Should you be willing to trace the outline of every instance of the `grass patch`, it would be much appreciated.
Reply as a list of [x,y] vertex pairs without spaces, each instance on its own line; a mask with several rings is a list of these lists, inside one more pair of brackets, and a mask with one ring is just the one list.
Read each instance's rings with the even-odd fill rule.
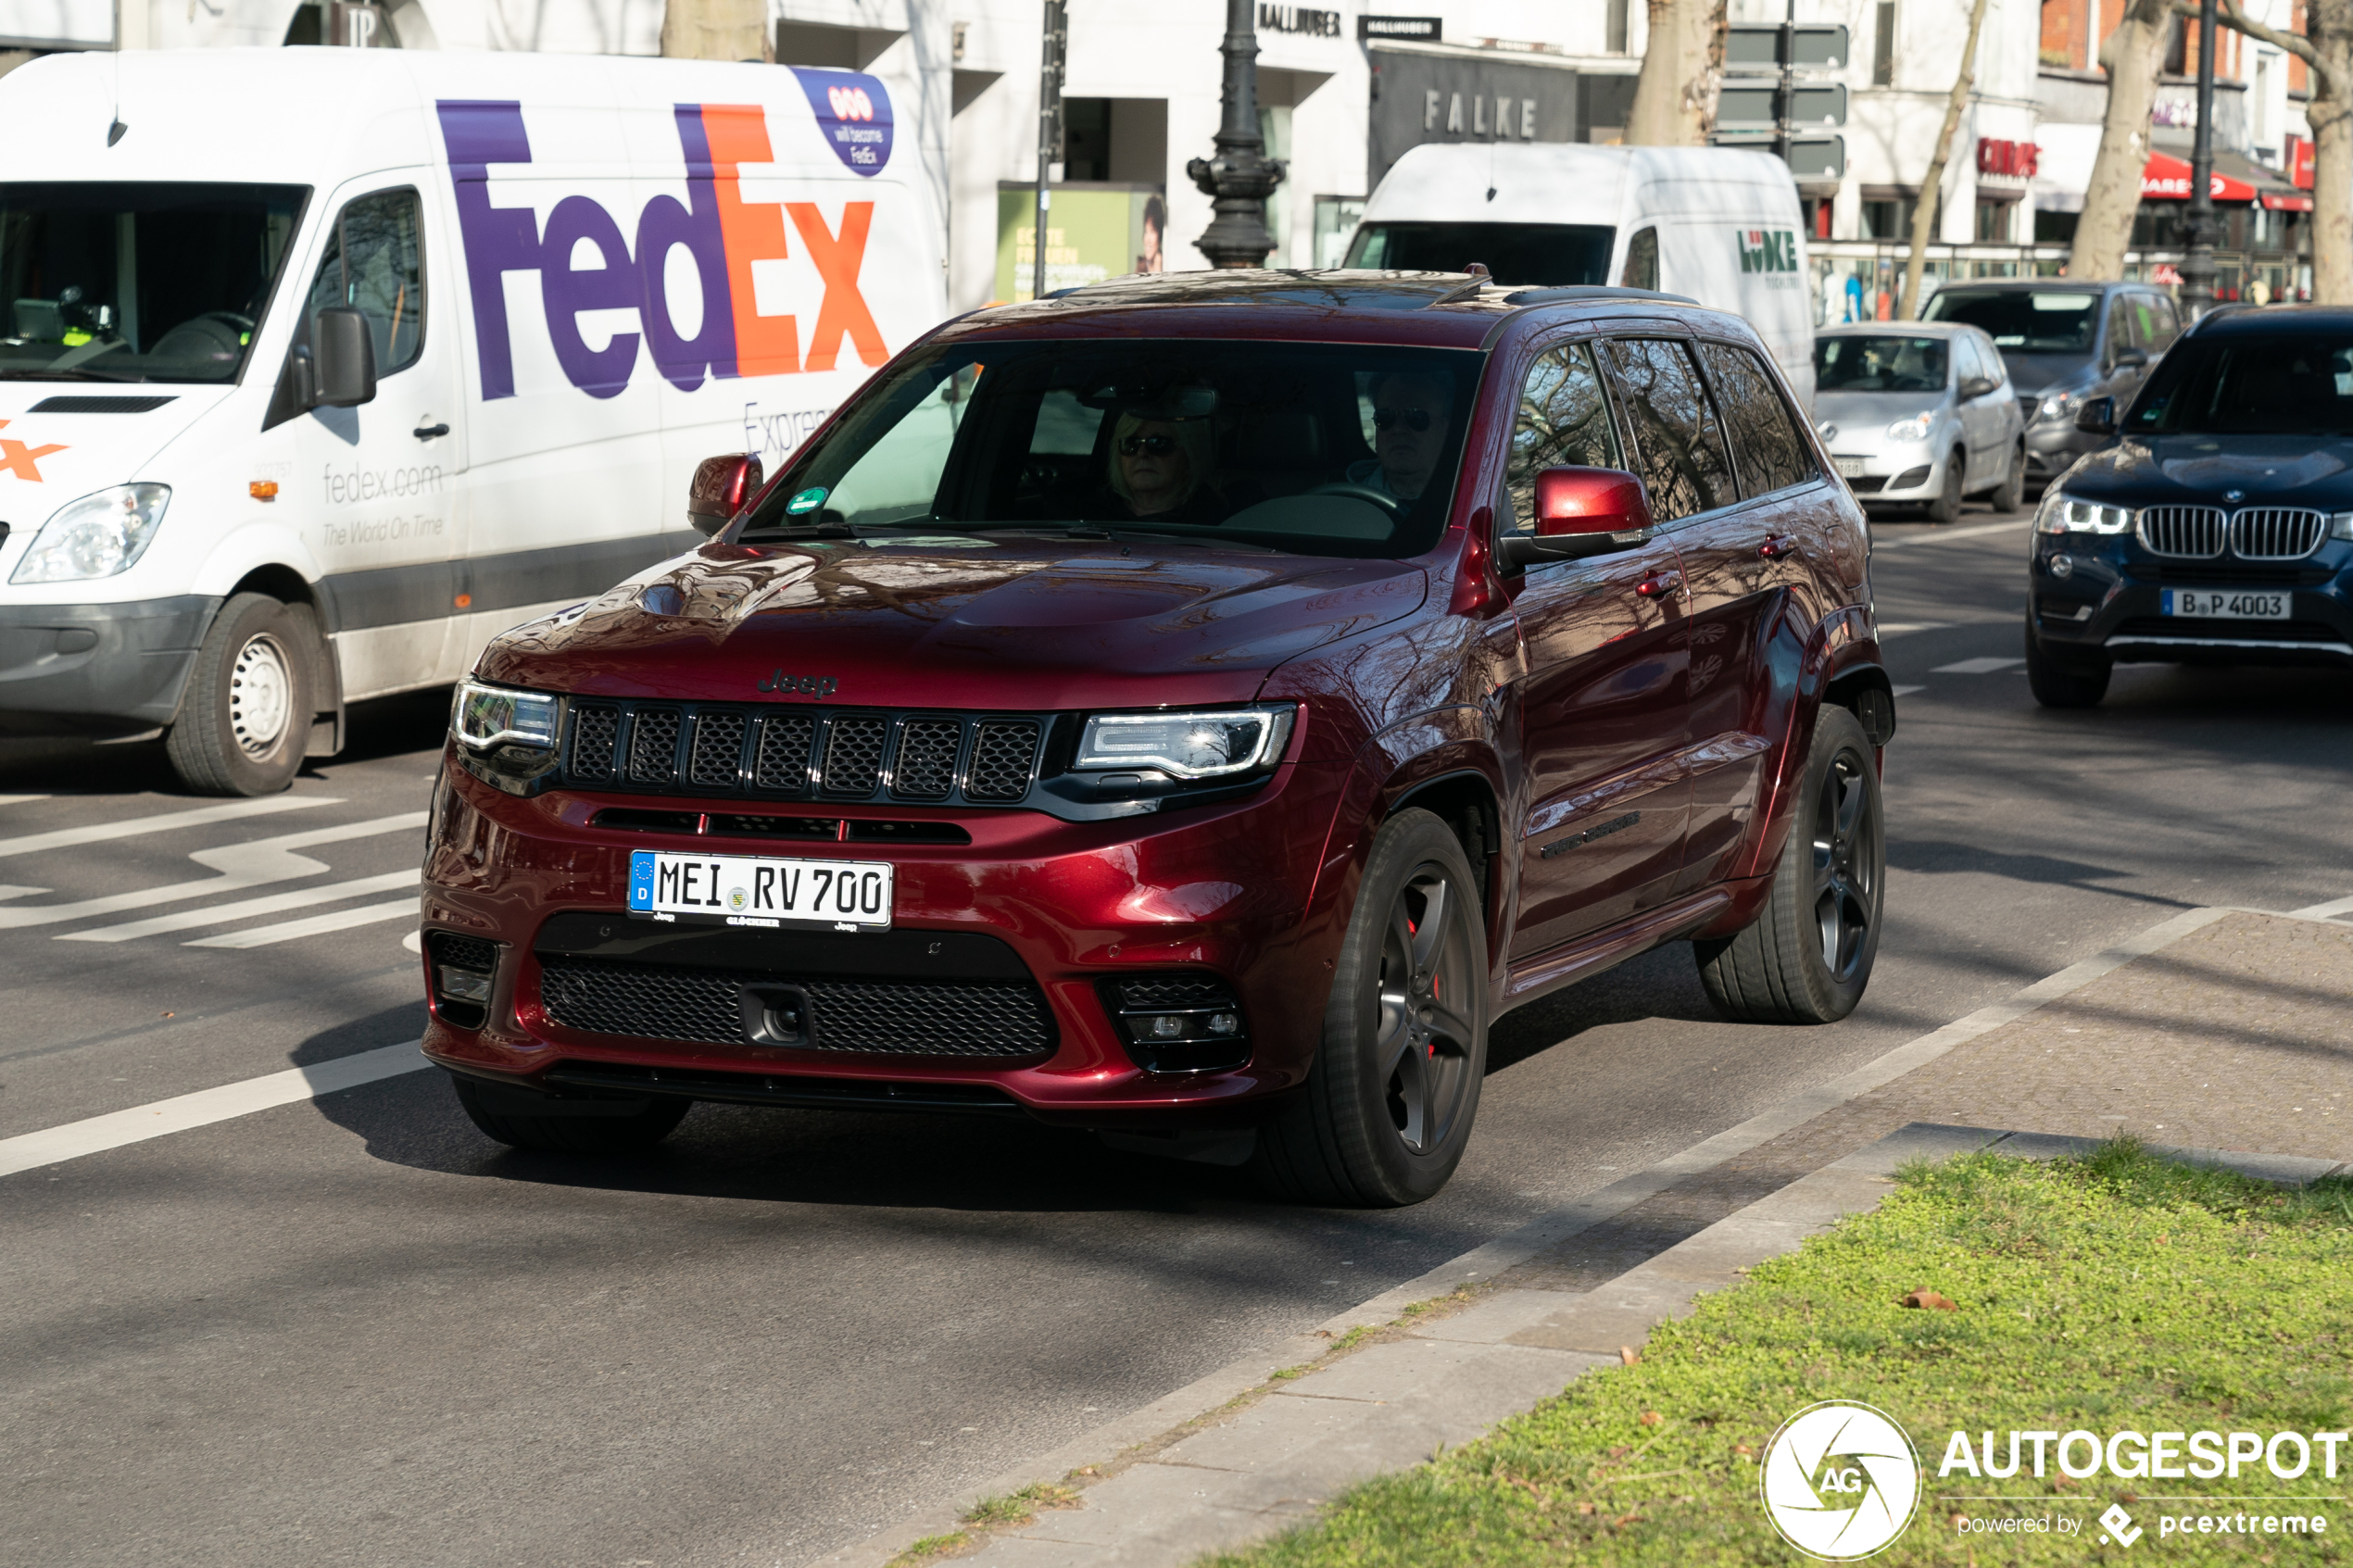
[[[2139,1551],[2175,1563],[2353,1561],[2353,1444],[2342,1450],[2339,1479],[2323,1480],[2318,1449],[2309,1475],[2284,1483],[2258,1464],[2211,1481],[2070,1481],[2057,1472],[2002,1480],[1935,1475],[1952,1430],[2345,1430],[2353,1417],[2353,1185],[2340,1181],[2287,1192],[2229,1173],[2172,1163],[2120,1140],[2081,1160],[2041,1163],[1982,1154],[1905,1170],[1883,1205],[1755,1270],[1742,1286],[1704,1297],[1692,1317],[1657,1329],[1638,1365],[1582,1378],[1556,1398],[1417,1469],[1375,1479],[1337,1501],[1317,1523],[1244,1552],[1207,1560],[1220,1568],[1410,1568],[1528,1563],[1787,1564],[1802,1561],[1772,1530],[1759,1500],[1759,1464],[1772,1433],[1801,1407],[1827,1399],[1860,1399],[1895,1416],[1921,1451],[1923,1497],[1910,1526],[1874,1563],[2077,1563],[2103,1552],[2095,1515],[2120,1500],[2147,1532]],[[2153,1498],[2325,1497],[2270,1511],[2327,1513],[2325,1537],[2158,1536],[2158,1507]],[[1960,1536],[1957,1515],[2081,1520],[2081,1535]],[[1957,1311],[1906,1310],[1897,1298],[1921,1287],[1951,1298]],[[2166,1512],[2232,1512],[2219,1501],[2171,1504]]]
[[1060,1484],[1038,1482],[1004,1496],[983,1499],[962,1517],[963,1524],[983,1527],[1018,1526],[1029,1523],[1038,1512],[1076,1506],[1078,1499],[1076,1489]]

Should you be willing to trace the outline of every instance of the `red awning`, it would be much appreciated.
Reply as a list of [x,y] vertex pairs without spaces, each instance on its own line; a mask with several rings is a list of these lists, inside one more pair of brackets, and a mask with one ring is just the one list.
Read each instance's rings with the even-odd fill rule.
[[2310,195],[2299,194],[2293,194],[2267,192],[2261,195],[2261,205],[2267,209],[2278,211],[2310,212],[2314,210],[2314,201]]
[[[2149,157],[2141,177],[2140,194],[2143,198],[2188,200],[2191,194],[2192,168],[2187,162],[2158,152]],[[2253,202],[2258,194],[2254,186],[2216,170],[2210,176],[2211,199],[2217,201]]]

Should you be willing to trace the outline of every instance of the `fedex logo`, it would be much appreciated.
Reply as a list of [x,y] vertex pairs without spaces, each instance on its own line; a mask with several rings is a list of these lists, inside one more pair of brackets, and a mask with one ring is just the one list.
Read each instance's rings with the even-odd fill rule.
[[[493,206],[487,166],[533,162],[520,102],[442,100],[435,105],[455,185],[484,396],[490,400],[515,395],[512,341],[503,279],[508,272],[536,271],[554,354],[570,383],[595,397],[612,397],[629,384],[642,343],[659,374],[681,391],[695,391],[708,379],[832,371],[847,347],[868,368],[886,363],[889,352],[859,285],[875,203],[846,201],[837,225],[830,225],[814,202],[747,202],[739,190],[738,167],[773,162],[765,113],[758,105],[677,105],[673,110],[686,177],[687,201],[664,194],[645,202],[631,236],[599,201],[575,194],[559,201],[542,222],[532,207]],[[809,72],[801,82],[843,165],[861,174],[875,173],[889,156],[890,111],[879,82],[845,84],[839,72]],[[822,281],[823,296],[813,320],[761,310],[760,274],[792,256],[795,243]],[[690,258],[701,295],[700,323],[686,336],[673,323],[665,281],[674,249]],[[590,348],[579,324],[582,312],[635,307],[642,332],[615,332],[602,347]]]

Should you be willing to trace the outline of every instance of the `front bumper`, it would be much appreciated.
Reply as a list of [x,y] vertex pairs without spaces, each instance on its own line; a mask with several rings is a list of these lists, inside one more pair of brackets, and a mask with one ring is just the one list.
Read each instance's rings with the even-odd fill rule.
[[192,595],[152,600],[108,604],[0,605],[0,734],[118,734],[172,722],[204,634],[222,601],[217,596]]
[[[972,834],[969,847],[908,842],[889,847],[897,884],[891,932],[869,935],[659,924],[626,914],[629,857],[636,849],[711,850],[711,839],[592,825],[598,809],[656,806],[648,797],[554,792],[523,800],[493,789],[446,760],[436,795],[423,897],[428,994],[440,932],[497,945],[490,997],[472,1010],[434,997],[424,1051],[451,1071],[549,1088],[668,1093],[745,1102],[1011,1110],[1088,1126],[1241,1125],[1259,1114],[1256,1102],[1301,1085],[1314,1056],[1346,913],[1326,855],[1346,768],[1287,763],[1247,799],[1099,822],[1066,822],[1036,811],[824,805],[827,817],[951,822]],[[1044,1019],[1038,1047],[1011,1056],[936,1051],[866,1035],[867,1049],[783,1044],[764,1023],[778,1009],[857,999],[870,1026],[880,1010],[942,997],[958,1008],[1037,1007]],[[1147,1072],[1116,1018],[1108,981],[1190,977],[1221,983],[1237,1000],[1247,1039],[1247,1060],[1199,1072]],[[707,1023],[700,1039],[601,1032],[576,1000],[583,973],[660,987],[693,983]],[[875,842],[736,841],[728,854],[875,859]],[[741,1032],[725,1023],[713,986],[746,997]]]
[[[2156,558],[2128,536],[2035,535],[2030,570],[2031,623],[2045,647],[2086,660],[2195,664],[2353,667],[2353,598],[2347,579],[2353,576],[2353,542],[2329,541],[2302,561],[2253,563],[2224,558],[2208,562]],[[2184,587],[2288,594],[2290,616],[2284,620],[2184,618],[2165,615],[2164,590]]]
[[1841,464],[1861,463],[1861,474],[1843,475],[1852,493],[1867,506],[1927,503],[1941,495],[1949,452],[1931,457],[1931,445],[1917,444],[1892,450],[1863,454],[1843,453],[1835,455]]
[[2082,432],[2068,421],[2046,422],[2036,420],[2029,422],[2025,433],[2027,474],[2031,482],[2045,483],[2054,479],[2072,466],[2080,457],[2100,445],[2104,438]]

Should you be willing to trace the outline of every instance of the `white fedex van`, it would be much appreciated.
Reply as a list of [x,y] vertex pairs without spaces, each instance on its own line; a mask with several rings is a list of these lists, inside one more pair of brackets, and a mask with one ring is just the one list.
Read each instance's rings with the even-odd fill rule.
[[681,509],[698,458],[747,450],[774,466],[870,372],[946,313],[939,215],[904,171],[918,144],[878,80],[845,71],[577,56],[309,49],[52,56],[0,81],[0,734],[168,732],[168,754],[191,789],[245,795],[283,788],[305,757],[335,751],[348,701],[454,681],[497,630],[583,599],[698,541]]
[[1788,167],[1771,154],[1728,148],[1612,147],[1570,144],[1420,144],[1399,159],[1370,197],[1344,264],[1349,267],[1460,271],[1472,261],[1485,264],[1496,282],[1536,286],[1617,285],[1664,291],[1743,316],[1755,327],[1807,408],[1813,398],[1812,321],[1803,211]]

